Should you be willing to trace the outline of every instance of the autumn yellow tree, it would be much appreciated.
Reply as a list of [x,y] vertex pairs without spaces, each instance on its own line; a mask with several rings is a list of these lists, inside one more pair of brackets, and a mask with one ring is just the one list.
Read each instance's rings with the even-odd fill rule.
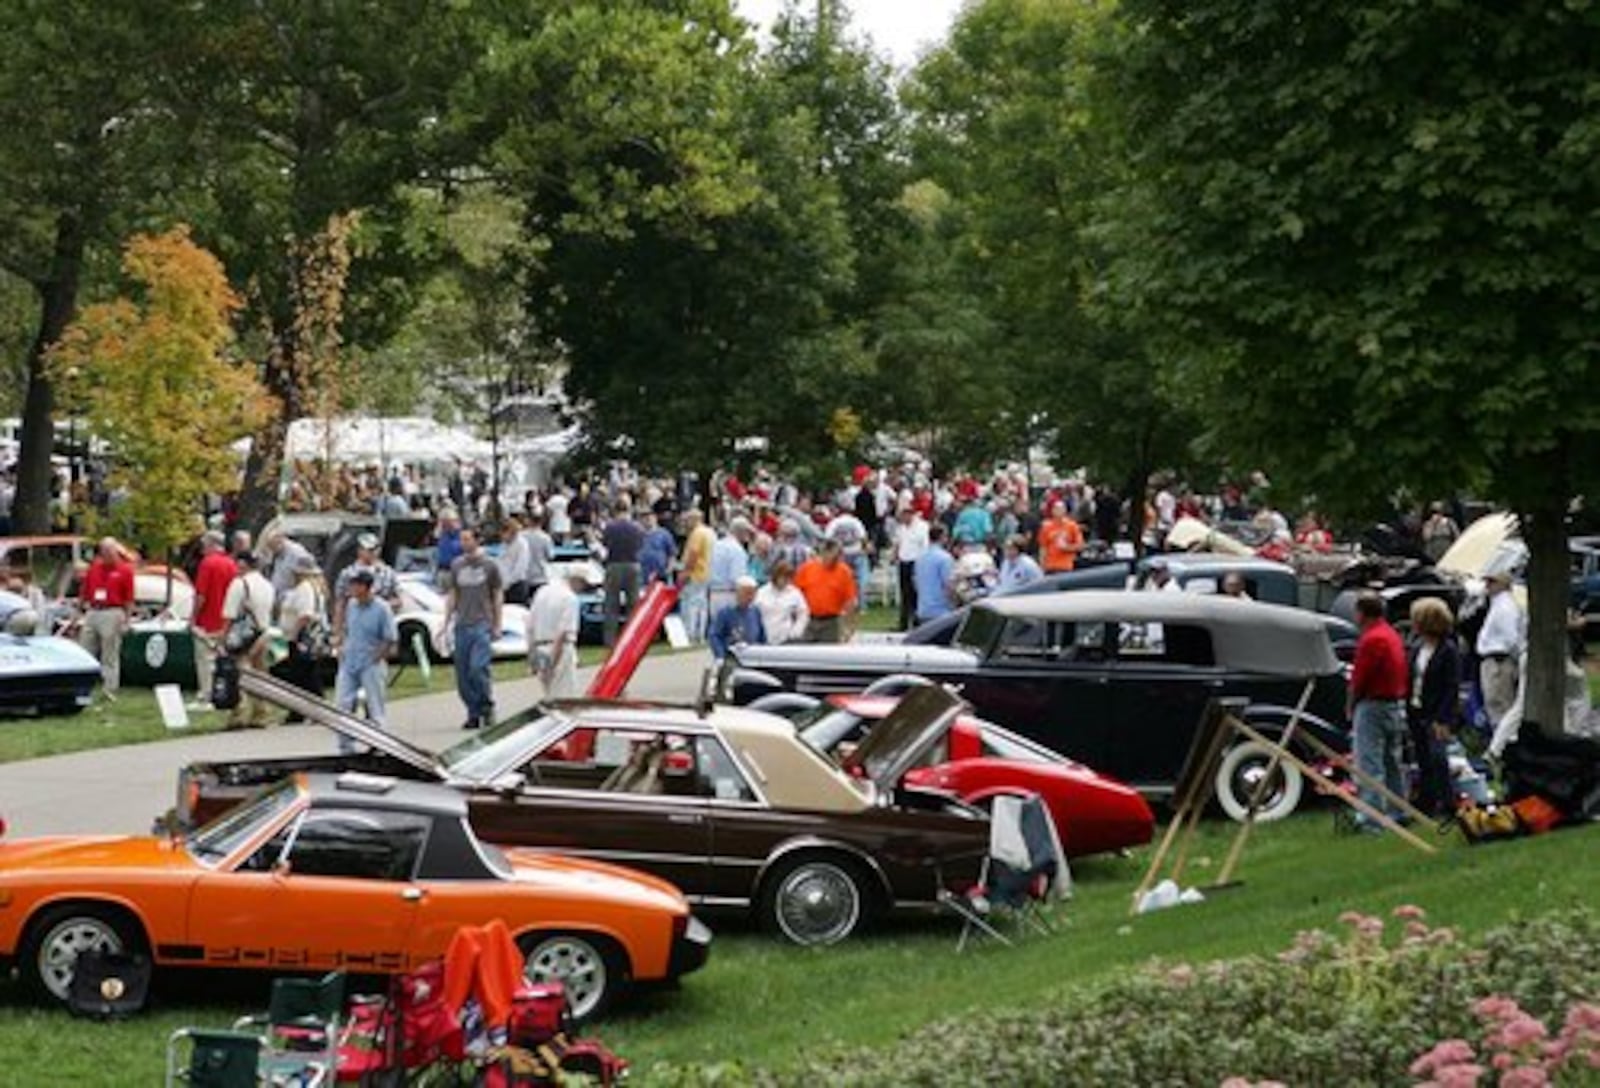
[[241,304],[216,257],[192,241],[186,226],[162,234],[134,236],[126,245],[122,266],[130,290],[119,299],[86,307],[52,349],[48,364],[67,405],[110,450],[109,485],[127,496],[114,511],[115,521],[151,554],[164,554],[193,533],[205,494],[234,489],[239,470],[231,444],[257,427],[267,413],[266,396],[252,369],[231,358],[233,319]]

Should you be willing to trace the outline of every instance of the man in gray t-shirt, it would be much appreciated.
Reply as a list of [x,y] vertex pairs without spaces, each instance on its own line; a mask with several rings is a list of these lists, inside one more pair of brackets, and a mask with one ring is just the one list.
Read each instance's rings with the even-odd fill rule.
[[461,534],[462,554],[452,562],[445,615],[446,630],[454,619],[454,662],[458,693],[466,708],[467,718],[462,728],[473,729],[492,722],[493,706],[491,664],[493,639],[501,629],[504,586],[498,565],[484,553],[475,532],[464,530]]

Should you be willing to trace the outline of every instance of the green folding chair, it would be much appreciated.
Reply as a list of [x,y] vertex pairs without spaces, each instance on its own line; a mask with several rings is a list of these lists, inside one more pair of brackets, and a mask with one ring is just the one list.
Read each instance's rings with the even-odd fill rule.
[[[191,1028],[180,1028],[168,1038],[165,1085],[169,1088],[184,1084],[191,1088],[257,1088],[263,1040],[259,1035],[248,1032]],[[185,1043],[189,1044],[186,1063],[181,1058]]]
[[319,979],[275,978],[267,1013],[238,1020],[234,1030],[253,1028],[264,1033],[265,1041],[261,1055],[260,1071],[267,1084],[283,1082],[308,1085],[333,1084],[335,1077],[346,980],[342,971],[333,971]]

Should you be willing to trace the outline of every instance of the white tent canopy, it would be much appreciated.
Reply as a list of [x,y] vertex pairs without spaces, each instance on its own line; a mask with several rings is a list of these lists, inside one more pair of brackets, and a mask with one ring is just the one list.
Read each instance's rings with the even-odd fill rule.
[[[286,459],[378,464],[413,463],[417,464],[486,461],[491,457],[491,446],[463,428],[449,426],[424,417],[344,417],[332,419],[304,418],[291,422],[286,439]],[[248,451],[249,439],[236,445],[241,453]]]

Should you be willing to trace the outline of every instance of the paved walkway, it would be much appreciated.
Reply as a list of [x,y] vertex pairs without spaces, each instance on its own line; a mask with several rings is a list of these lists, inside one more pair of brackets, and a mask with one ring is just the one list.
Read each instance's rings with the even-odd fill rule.
[[[331,733],[318,726],[294,726],[258,731],[210,733],[0,765],[0,816],[7,824],[6,838],[61,833],[148,833],[154,818],[174,803],[178,769],[189,762],[332,752],[335,748]],[[391,729],[398,735],[424,748],[441,749],[460,740],[463,712],[447,672],[433,676],[438,693],[405,699],[390,706]],[[711,659],[702,651],[647,656],[630,685],[631,695],[685,702],[697,696],[701,675]],[[535,702],[539,686],[531,678],[496,684],[496,703],[506,714]],[[581,671],[581,681],[586,685],[592,670]]]

